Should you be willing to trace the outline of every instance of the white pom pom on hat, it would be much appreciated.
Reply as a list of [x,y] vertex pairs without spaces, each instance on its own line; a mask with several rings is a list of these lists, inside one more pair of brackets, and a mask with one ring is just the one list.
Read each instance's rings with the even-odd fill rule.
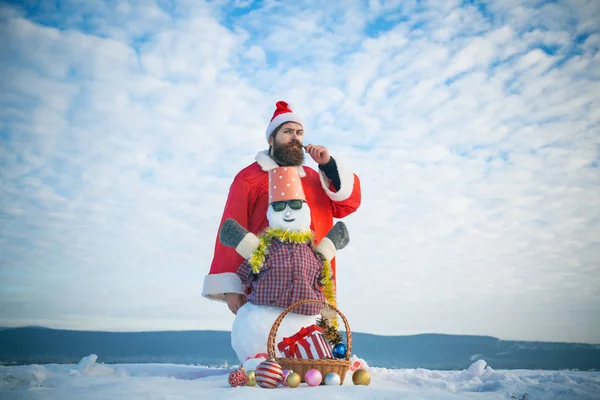
[[303,125],[303,122],[299,115],[293,112],[293,110],[290,104],[284,101],[278,101],[276,104],[276,109],[268,126],[266,132],[266,137],[267,141],[274,130],[280,125],[287,122],[295,122]]

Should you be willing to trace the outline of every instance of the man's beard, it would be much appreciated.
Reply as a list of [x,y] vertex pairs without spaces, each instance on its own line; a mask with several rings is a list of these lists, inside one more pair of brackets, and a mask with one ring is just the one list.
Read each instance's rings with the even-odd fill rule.
[[288,144],[280,145],[275,142],[273,144],[273,157],[277,162],[283,166],[299,166],[303,164],[304,158],[304,153],[301,142],[294,140]]

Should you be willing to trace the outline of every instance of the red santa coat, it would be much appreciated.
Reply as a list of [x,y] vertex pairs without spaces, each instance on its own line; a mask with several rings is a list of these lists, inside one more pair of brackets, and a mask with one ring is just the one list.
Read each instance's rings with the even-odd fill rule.
[[[298,167],[307,202],[311,210],[311,228],[315,233],[317,245],[333,226],[333,218],[340,219],[356,211],[361,201],[360,181],[357,176],[345,168],[336,160],[340,183],[340,188],[337,192],[323,171],[318,172],[311,168],[304,166]],[[268,171],[279,166],[265,151],[257,154],[255,162],[238,173],[232,183],[220,225],[228,218],[233,218],[252,233],[258,234],[268,227],[267,210],[269,205],[268,196]],[[224,301],[224,293],[245,293],[244,286],[236,272],[244,260],[234,249],[221,244],[217,234],[214,255],[209,274],[205,276],[202,295],[210,299]],[[331,263],[335,288],[336,276],[335,257]]]

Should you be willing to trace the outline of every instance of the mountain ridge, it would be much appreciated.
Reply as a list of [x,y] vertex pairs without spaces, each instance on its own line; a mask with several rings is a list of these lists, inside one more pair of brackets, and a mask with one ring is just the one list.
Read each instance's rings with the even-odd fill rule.
[[[230,343],[230,331],[210,330],[126,332],[84,331],[57,329],[42,327],[16,327],[12,328],[0,328],[0,364],[8,365],[23,364],[74,363],[91,353],[98,354],[99,362],[112,363],[164,363],[199,364],[212,366],[235,365],[239,363]],[[370,365],[389,368],[422,368],[444,370],[457,370],[466,368],[476,359],[484,359],[493,369],[565,369],[600,370],[600,346],[595,344],[551,342],[508,341],[489,336],[459,335],[428,333],[400,336],[391,336],[352,332],[352,353],[366,360]],[[341,331],[345,340],[345,332]]]

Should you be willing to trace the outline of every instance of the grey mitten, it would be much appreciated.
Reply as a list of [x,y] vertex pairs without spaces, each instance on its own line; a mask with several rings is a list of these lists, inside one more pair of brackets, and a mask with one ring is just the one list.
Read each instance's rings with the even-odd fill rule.
[[246,229],[236,221],[233,219],[227,219],[223,224],[220,230],[219,240],[222,244],[228,247],[233,247],[244,259],[248,259],[258,247],[259,243],[258,237]]
[[349,242],[349,234],[346,225],[342,221],[338,221],[330,230],[315,249],[318,252],[327,260],[329,261],[335,257],[336,250],[343,249]]
[[331,229],[326,236],[328,238],[331,240],[337,250],[344,249],[349,242],[349,234],[346,225],[342,221],[338,221]]

